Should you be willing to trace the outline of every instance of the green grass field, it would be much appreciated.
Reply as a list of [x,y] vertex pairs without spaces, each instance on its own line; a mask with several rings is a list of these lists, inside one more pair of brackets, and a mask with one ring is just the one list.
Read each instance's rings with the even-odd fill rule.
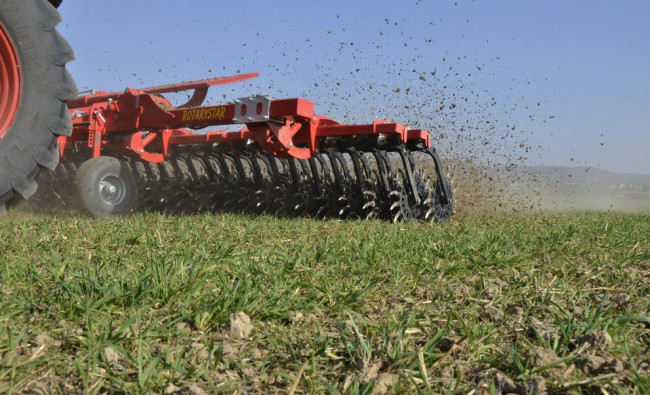
[[97,220],[75,217],[28,216],[14,211],[0,221],[0,392],[163,393],[185,388],[186,393],[216,392],[263,393],[469,393],[601,393],[650,393],[650,216],[629,214],[563,214],[524,216],[459,218],[442,224],[326,221],[221,215],[174,217],[143,215]]

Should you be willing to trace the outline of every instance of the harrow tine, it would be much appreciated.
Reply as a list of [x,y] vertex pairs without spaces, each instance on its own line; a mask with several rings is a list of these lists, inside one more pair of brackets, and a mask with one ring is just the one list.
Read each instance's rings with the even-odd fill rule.
[[336,197],[335,195],[336,202],[335,206],[339,208],[338,217],[344,219],[343,215],[349,212],[349,200],[347,194],[347,189],[348,189],[346,180],[348,179],[346,163],[344,159],[339,152],[333,152],[326,154],[329,159],[329,165],[330,163],[336,186]]

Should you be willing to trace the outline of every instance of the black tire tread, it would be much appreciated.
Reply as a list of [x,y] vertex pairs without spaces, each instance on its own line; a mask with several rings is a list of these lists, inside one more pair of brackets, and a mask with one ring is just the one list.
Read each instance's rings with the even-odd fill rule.
[[[70,135],[72,128],[66,101],[78,95],[76,85],[65,67],[66,63],[74,59],[73,50],[55,28],[62,19],[57,11],[47,0],[3,0],[0,4],[0,14],[21,15],[20,23],[30,28],[32,39],[41,41],[41,45],[45,46],[49,52],[38,54],[36,62],[43,68],[47,81],[40,87],[45,89],[38,97],[50,97],[46,105],[32,105],[36,99],[33,91],[26,93],[13,126],[8,130],[0,144],[0,212],[14,205],[17,201],[31,197],[37,188],[36,175],[44,168],[53,170],[59,162],[58,145],[56,139],[58,135]],[[29,61],[21,60],[21,68],[29,73]],[[5,22],[5,28],[10,29]]]

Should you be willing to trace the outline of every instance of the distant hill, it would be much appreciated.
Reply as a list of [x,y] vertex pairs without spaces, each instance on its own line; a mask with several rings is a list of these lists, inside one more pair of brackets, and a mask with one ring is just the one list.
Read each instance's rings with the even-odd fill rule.
[[455,167],[457,196],[459,200],[459,205],[472,213],[498,211],[555,210],[578,209],[616,211],[650,212],[650,174],[620,174],[594,168],[551,166],[478,166],[456,162]]
[[650,197],[650,174],[645,175],[633,174],[623,174],[610,172],[594,168],[578,168],[554,166],[524,166],[516,168],[515,173],[522,175],[527,175],[534,178],[540,182],[540,186],[551,188],[557,193],[564,195],[569,195],[587,193],[598,193],[608,195],[615,195],[621,191],[631,191],[646,192],[649,199]]

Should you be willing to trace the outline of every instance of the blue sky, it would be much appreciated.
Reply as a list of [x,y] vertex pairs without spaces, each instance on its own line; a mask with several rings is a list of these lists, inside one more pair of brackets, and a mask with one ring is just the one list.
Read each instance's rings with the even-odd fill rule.
[[119,90],[258,70],[262,75],[251,82],[214,90],[209,100],[215,103],[257,93],[281,97],[304,97],[315,102],[319,113],[349,123],[384,118],[431,130],[443,155],[466,158],[482,163],[542,164],[599,168],[615,172],[650,173],[650,23],[650,1],[435,1],[431,0],[409,1],[205,1],[67,1],[59,8],[64,20],[59,29],[75,49],[76,60],[68,66],[81,89]]

